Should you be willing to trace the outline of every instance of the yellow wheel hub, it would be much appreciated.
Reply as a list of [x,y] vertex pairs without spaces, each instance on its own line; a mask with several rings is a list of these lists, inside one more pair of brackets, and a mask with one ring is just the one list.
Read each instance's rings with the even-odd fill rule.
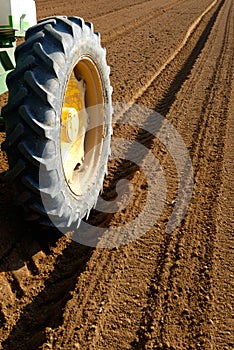
[[103,108],[99,108],[103,105],[104,98],[103,96],[102,83],[98,71],[93,61],[90,58],[86,57],[79,60],[73,69],[68,81],[63,104],[61,118],[61,133],[60,138],[62,163],[65,176],[67,182],[72,191],[77,195],[81,195],[83,191],[87,191],[87,185],[91,182],[97,168],[101,150],[104,131],[104,119]]

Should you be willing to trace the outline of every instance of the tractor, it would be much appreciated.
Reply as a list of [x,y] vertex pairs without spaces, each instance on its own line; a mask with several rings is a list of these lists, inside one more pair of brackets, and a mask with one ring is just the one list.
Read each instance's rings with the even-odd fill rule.
[[[55,16],[37,21],[35,0],[0,0],[1,11],[0,16],[0,94],[8,92],[8,102],[1,110],[0,122],[5,128],[6,137],[0,148],[7,153],[9,168],[4,174],[4,180],[11,184],[18,204],[22,207],[26,219],[31,220],[45,226],[55,226],[59,228],[78,228],[82,219],[88,217],[90,210],[94,207],[102,187],[107,170],[107,164],[110,153],[110,145],[112,130],[112,104],[111,100],[112,88],[110,84],[110,69],[106,61],[106,51],[101,45],[99,33],[94,32],[93,24],[78,17]],[[17,40],[22,41],[18,46]]]

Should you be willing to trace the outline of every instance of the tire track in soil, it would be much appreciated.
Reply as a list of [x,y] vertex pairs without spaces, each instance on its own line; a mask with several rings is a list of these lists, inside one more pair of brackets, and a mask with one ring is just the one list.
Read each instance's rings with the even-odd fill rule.
[[[221,7],[222,7],[223,3],[221,3],[220,7],[218,9],[215,13],[215,14],[212,18],[211,22],[209,24],[213,23],[212,24],[212,25],[214,24],[214,20],[215,20]],[[72,329],[68,334],[66,331],[66,337],[63,338],[69,339],[74,338],[74,333]],[[65,340],[64,343],[59,342],[58,344],[56,343],[59,349],[59,345],[68,346],[67,342]],[[87,337],[88,335],[87,331],[86,333],[81,333],[84,334],[80,337],[84,339],[86,334]],[[74,313],[67,319],[69,320],[73,319],[74,315]],[[207,31],[206,30],[207,35],[206,38],[206,40],[209,34],[209,30],[207,34]],[[95,345],[98,345],[92,343],[92,345],[95,349]],[[79,312],[79,317],[83,318],[82,317]],[[164,256],[164,254],[161,255]],[[168,254],[165,255],[168,256]]]
[[[222,154],[226,126],[225,121],[228,117],[227,112],[223,106],[227,106],[230,98],[230,89],[233,73],[233,58],[231,54],[227,60],[228,41],[233,36],[230,32],[231,22],[231,14],[229,9],[226,25],[223,30],[223,43],[219,50],[220,54],[217,58],[213,76],[208,87],[209,95],[201,109],[204,113],[201,117],[193,137],[194,142],[191,148],[193,164],[196,164],[195,171],[195,178],[197,183],[210,182],[209,192],[204,194],[204,188],[198,190],[196,207],[191,209],[193,215],[175,237],[169,236],[165,246],[164,258],[159,263],[150,289],[148,307],[142,320],[142,327],[139,331],[139,340],[134,343],[134,349],[167,348],[186,348],[186,339],[177,337],[184,340],[179,344],[172,341],[180,330],[179,324],[187,325],[188,334],[187,345],[195,349],[209,349],[214,347],[214,330],[212,330],[214,306],[213,300],[214,286],[212,286],[214,258],[213,258],[215,241],[217,233],[214,221],[217,202],[217,194],[212,187],[218,192],[221,180]],[[176,303],[187,282],[190,289],[186,294],[192,293],[188,277],[200,271],[201,277],[197,276],[194,285],[193,298],[198,295],[194,309],[199,311],[192,314],[188,305],[181,307],[180,314],[185,317],[178,320],[178,312],[174,313],[173,302]],[[191,243],[186,243],[186,234],[192,231],[197,226],[207,235],[203,239],[205,252],[194,253],[190,247],[197,248],[197,241],[201,244],[202,240],[199,232]],[[219,105],[218,111],[222,111],[222,122],[214,107],[217,107],[217,87],[222,79],[225,67],[229,67],[225,84],[225,92]],[[208,165],[199,166],[202,154],[209,145],[211,155],[208,151],[207,163],[214,162],[213,175],[205,174]],[[189,271],[183,285],[180,271],[189,265],[183,262],[187,260],[191,262]],[[201,205],[205,223],[201,226]],[[195,257],[200,260],[197,267],[193,262]],[[216,136],[212,136],[213,130],[216,130]],[[211,205],[209,196],[213,199],[213,205]],[[204,207],[209,198],[209,206]],[[201,195],[203,198],[202,202],[198,200]],[[195,71],[196,78],[198,74],[196,66]],[[178,285],[182,285],[181,290],[178,290]],[[204,60],[200,64],[200,69],[203,65]],[[212,175],[216,182],[211,181]],[[191,93],[189,87],[186,93]],[[183,302],[187,299],[183,295]],[[213,116],[216,112],[216,121]],[[197,343],[192,344],[195,338]],[[161,315],[157,309],[162,310]],[[215,149],[218,154],[213,154]],[[215,53],[211,49],[210,54]],[[214,171],[218,173],[215,177]],[[206,331],[210,329],[210,334]],[[177,322],[173,321],[177,318]]]
[[[222,48],[221,51],[220,57],[218,57],[217,62],[222,61],[224,57],[222,50],[226,47],[224,43]],[[206,122],[201,125],[205,124],[205,127],[200,132],[200,134],[204,136],[205,133],[203,132],[206,130],[208,121],[204,121]],[[227,96],[225,96],[225,101],[223,102],[227,102],[230,95],[231,94],[227,94]],[[208,105],[206,102],[206,104],[203,108],[204,112],[208,107]],[[201,154],[201,153],[202,145],[198,153],[198,157],[198,159]],[[228,66],[231,67],[232,59],[232,55]],[[231,79],[229,79],[228,82],[227,86],[230,86]],[[142,338],[145,339],[147,338],[144,332]],[[213,79],[210,87],[210,89],[215,81],[215,78],[213,82]],[[168,246],[170,249],[170,245],[165,245],[168,251]],[[232,73],[232,71],[230,71],[229,78],[231,77]],[[198,130],[200,130],[201,129],[198,123]],[[202,138],[203,137],[199,137],[200,142]],[[198,152],[192,152],[196,155],[197,153]],[[162,254],[162,256],[165,256],[165,254]],[[215,72],[217,68],[218,70],[218,67],[216,67]],[[229,35],[226,35],[226,39],[227,37]],[[199,133],[197,133],[194,135],[198,134],[199,136]],[[169,253],[167,252],[165,253],[167,253],[166,255]],[[154,328],[152,324],[152,328]],[[195,136],[194,139],[196,140]],[[196,75],[198,75],[197,73]],[[199,143],[198,144],[199,146]],[[135,345],[136,347],[136,344]],[[142,344],[141,345],[142,347]]]
[[[172,277],[174,273],[173,269],[177,267],[178,260],[180,259],[176,258],[176,257],[180,256],[179,254],[178,247],[180,247],[181,239],[180,237],[181,235],[183,239],[183,235],[179,232],[178,238],[178,242],[176,246],[176,249],[174,248],[175,244],[173,241],[172,237],[168,237],[168,240],[165,245],[166,248],[163,255],[162,256],[167,258],[163,258],[163,263],[159,261],[158,265],[163,267],[161,273],[159,273],[153,281],[158,280],[159,282],[159,289],[160,287],[161,276],[167,276],[167,280],[170,281],[170,284],[173,284],[173,279],[170,277]],[[148,348],[147,343],[150,348],[150,340],[146,339],[148,338],[155,338],[152,335],[156,327],[155,324],[157,324],[155,316],[151,316],[151,322],[149,322],[149,320],[145,315],[143,318],[144,322],[143,323],[142,328],[139,332],[140,341],[134,343],[133,345],[134,349],[137,348],[141,349],[145,347]],[[193,144],[196,146],[196,144],[200,144],[197,140],[196,136],[199,136],[198,140],[201,141],[205,135],[205,131],[207,131],[208,126],[208,122],[206,119],[205,121],[201,120],[202,124],[198,124],[198,131],[199,129],[201,131],[194,134],[195,135],[194,139],[197,142]],[[163,322],[158,319],[159,323],[159,325],[161,321],[161,326],[157,327],[161,328],[159,336],[158,333],[156,339],[162,339],[162,342],[158,344],[154,344],[154,349],[155,347],[156,346],[160,346],[156,348],[161,348],[161,346],[165,346],[167,349],[169,345],[169,343],[164,334],[164,338],[162,333],[166,333],[163,324],[165,322]],[[159,292],[157,286],[155,289],[155,283],[154,283],[152,288],[150,294],[152,293],[155,297],[155,299],[154,298],[150,299],[149,305],[155,305],[155,301],[157,298]],[[167,301],[163,303],[165,308],[167,309],[164,313],[164,315],[166,315],[170,314],[170,310],[168,310],[168,302],[170,296],[170,292],[171,291],[167,292],[165,297],[163,298]],[[224,42],[223,47],[222,45],[220,56],[217,60],[218,64],[217,66],[221,66],[221,64],[224,58],[224,54],[222,50],[225,48],[226,42]],[[169,267],[171,262],[168,263],[168,257],[172,254],[169,252],[175,252],[175,260],[175,264],[171,264],[171,265],[172,266],[167,269],[166,266],[169,265]],[[198,152],[191,152],[196,155],[198,154],[197,158],[197,162],[201,153],[201,151],[203,144],[202,144],[199,149],[195,150]],[[203,111],[207,111],[206,110],[213,99],[211,98],[210,97],[210,101],[206,102],[204,107],[203,105]],[[216,86],[214,83],[216,83],[215,79],[212,79],[211,84],[209,88],[213,90],[213,84]],[[231,71],[229,79],[227,86],[231,83],[232,71]],[[228,101],[228,97],[230,97],[230,94],[226,94],[224,103]],[[146,333],[145,331],[144,333],[145,325],[145,319],[147,319],[148,320],[146,329],[147,329]],[[215,67],[215,72],[216,70],[220,73],[219,67]],[[230,63],[229,67],[231,67],[232,59],[232,55],[231,57]],[[201,130],[200,125],[204,125],[204,126],[203,130]],[[184,343],[179,345],[181,349],[181,346],[185,346]],[[165,269],[168,272],[169,276],[165,273]],[[197,77],[198,73],[198,69],[197,71],[195,71]],[[220,179],[218,177],[217,184],[218,184]],[[195,223],[193,221],[193,225],[189,226],[193,227]],[[196,347],[199,346],[199,343],[194,346]],[[160,303],[156,303],[156,305],[160,305]],[[211,259],[207,259],[207,265],[208,261]],[[162,111],[165,111],[165,107],[164,105],[164,110]],[[182,248],[184,244],[181,244]],[[222,143],[221,141],[221,146],[223,146]],[[227,33],[226,37],[226,39],[228,35]],[[168,101],[168,99],[164,100]],[[172,337],[168,337],[169,339]],[[162,110],[161,107],[160,110]],[[219,148],[222,149],[222,147]],[[170,302],[169,305],[171,305]],[[191,342],[188,343],[191,344]],[[215,75],[216,77],[216,72]],[[167,110],[168,112],[168,107]],[[164,288],[165,290],[165,285]],[[207,295],[209,294],[208,292]]]

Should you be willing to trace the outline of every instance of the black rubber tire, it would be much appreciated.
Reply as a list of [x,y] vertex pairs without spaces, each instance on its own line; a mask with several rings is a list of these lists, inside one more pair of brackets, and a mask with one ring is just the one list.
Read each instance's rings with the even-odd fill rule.
[[[82,18],[61,16],[43,19],[38,24],[27,31],[24,43],[16,48],[16,69],[8,75],[7,82],[9,93],[8,103],[2,111],[6,127],[6,138],[1,148],[7,152],[9,165],[8,178],[14,185],[18,201],[23,207],[28,218],[49,226],[54,225],[60,228],[78,227],[81,219],[88,214],[93,207],[102,188],[110,152],[111,124],[112,113],[111,98],[112,89],[110,85],[109,76],[110,70],[107,65],[105,49],[101,47],[99,33],[94,33],[92,24],[85,22]],[[61,112],[64,94],[67,81],[75,63],[82,57],[87,55],[92,58],[100,75],[103,87],[106,120],[103,149],[95,180],[85,194],[81,196],[74,195],[66,181],[61,163],[60,146]],[[38,177],[42,174],[46,181],[42,187]]]

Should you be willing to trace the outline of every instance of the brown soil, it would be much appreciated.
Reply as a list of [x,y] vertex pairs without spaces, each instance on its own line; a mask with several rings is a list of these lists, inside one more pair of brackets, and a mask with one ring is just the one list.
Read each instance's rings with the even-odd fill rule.
[[[130,136],[150,149],[160,161],[166,173],[169,188],[167,202],[160,218],[152,228],[139,239],[122,247],[111,249],[94,249],[80,245],[57,233],[33,227],[24,221],[13,200],[11,185],[0,183],[0,215],[1,229],[0,264],[0,329],[1,348],[10,350],[57,349],[133,350],[228,349],[234,349],[234,302],[233,235],[233,155],[234,125],[233,121],[234,99],[234,5],[232,0],[183,0],[114,0],[67,1],[36,0],[38,18],[55,15],[77,15],[93,22],[96,30],[101,32],[103,45],[107,48],[107,59],[111,69],[111,82],[114,90],[113,101],[137,103],[161,113],[169,120],[183,138],[192,160],[194,175],[194,186],[193,195],[186,215],[176,230],[170,233],[165,230],[177,189],[177,176],[169,154],[157,140],[148,134],[126,125],[114,127],[114,138]],[[132,167],[124,168],[124,163],[111,161],[109,165],[109,175],[105,182],[104,195],[108,196],[113,180],[129,177],[137,189],[145,187],[145,176]],[[131,202],[123,213],[91,215],[91,221],[103,221],[114,227],[133,219],[144,203],[145,194],[143,189],[133,203]],[[1,151],[0,172],[7,170],[7,158]],[[140,122],[143,126],[148,121],[143,118]],[[6,99],[5,95],[1,100],[1,106]],[[0,135],[4,140],[4,131]]]

